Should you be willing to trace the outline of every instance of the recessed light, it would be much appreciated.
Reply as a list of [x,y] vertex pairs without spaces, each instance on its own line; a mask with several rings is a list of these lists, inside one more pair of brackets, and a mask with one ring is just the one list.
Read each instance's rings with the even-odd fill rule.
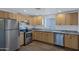
[[58,10],[58,12],[63,12],[60,10]]
[[26,10],[23,11],[26,12]]

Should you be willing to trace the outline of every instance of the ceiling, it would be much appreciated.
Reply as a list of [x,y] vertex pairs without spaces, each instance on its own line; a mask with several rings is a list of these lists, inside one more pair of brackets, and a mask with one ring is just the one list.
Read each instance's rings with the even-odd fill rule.
[[5,11],[16,13],[21,13],[22,14],[35,16],[36,15],[46,15],[55,14],[60,12],[64,12],[76,10],[79,10],[78,8],[0,8],[0,10]]

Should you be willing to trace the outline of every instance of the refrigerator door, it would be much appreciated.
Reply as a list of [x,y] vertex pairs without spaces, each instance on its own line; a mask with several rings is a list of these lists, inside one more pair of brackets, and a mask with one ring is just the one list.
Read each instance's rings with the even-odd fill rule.
[[19,39],[18,34],[18,30],[6,30],[6,47],[8,51],[12,51],[18,49],[19,47]]
[[0,50],[5,49],[5,45],[6,43],[4,30],[0,30]]
[[0,19],[0,30],[4,30],[4,19]]
[[5,29],[18,29],[18,24],[16,20],[12,20],[6,19],[5,22]]
[[5,46],[6,42],[5,37],[4,24],[4,19],[0,19],[0,50],[5,50]]

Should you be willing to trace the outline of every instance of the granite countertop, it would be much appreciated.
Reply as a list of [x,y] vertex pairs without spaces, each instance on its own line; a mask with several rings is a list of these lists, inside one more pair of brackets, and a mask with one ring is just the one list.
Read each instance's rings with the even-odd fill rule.
[[79,35],[79,32],[75,31],[71,31],[65,30],[51,30],[41,29],[43,30],[40,29],[38,30],[34,30],[32,31],[37,31],[48,32],[60,33],[66,34],[70,34]]

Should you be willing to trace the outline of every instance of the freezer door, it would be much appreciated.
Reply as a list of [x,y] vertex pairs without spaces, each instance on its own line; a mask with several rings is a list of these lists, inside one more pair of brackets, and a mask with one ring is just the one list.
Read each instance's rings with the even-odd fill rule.
[[4,30],[4,19],[0,19],[0,29],[3,30]]
[[6,33],[6,48],[10,51],[11,51],[15,50],[19,48],[19,39],[18,34],[18,30],[7,30]]
[[5,22],[5,29],[18,29],[18,22],[16,20],[12,20],[6,19]]

